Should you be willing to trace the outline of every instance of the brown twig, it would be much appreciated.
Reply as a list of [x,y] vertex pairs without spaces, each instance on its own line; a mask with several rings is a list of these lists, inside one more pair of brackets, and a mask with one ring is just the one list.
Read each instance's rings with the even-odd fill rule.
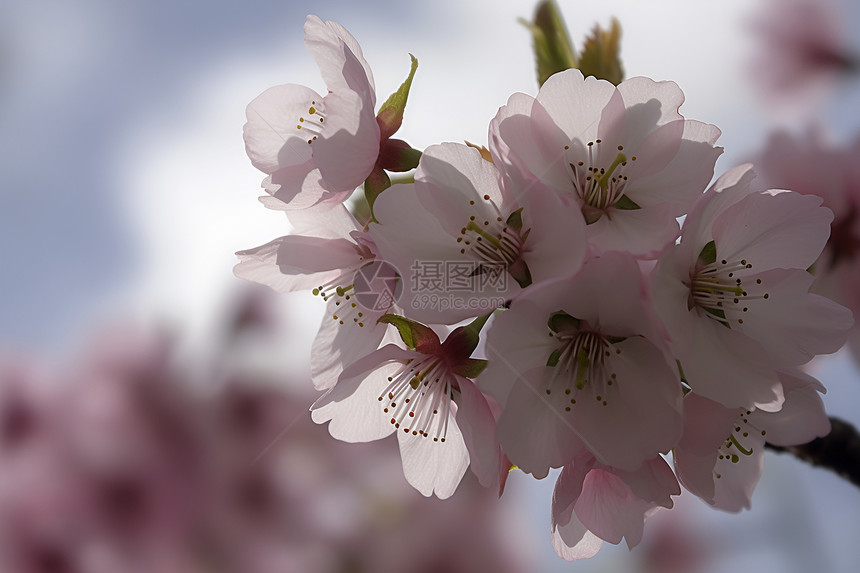
[[774,451],[789,453],[814,466],[824,467],[833,471],[856,486],[860,487],[860,434],[853,425],[840,419],[831,417],[832,430],[827,436],[816,439],[806,444],[791,446],[777,446],[767,442],[766,447]]

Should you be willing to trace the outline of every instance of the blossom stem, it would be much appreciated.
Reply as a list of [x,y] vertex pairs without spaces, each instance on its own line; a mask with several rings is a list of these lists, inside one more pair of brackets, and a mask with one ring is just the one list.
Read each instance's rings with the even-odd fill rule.
[[832,428],[828,435],[814,440],[806,444],[791,446],[777,446],[766,442],[766,448],[778,452],[786,452],[814,466],[820,466],[833,471],[856,486],[860,487],[860,434],[852,424],[831,416],[830,420]]

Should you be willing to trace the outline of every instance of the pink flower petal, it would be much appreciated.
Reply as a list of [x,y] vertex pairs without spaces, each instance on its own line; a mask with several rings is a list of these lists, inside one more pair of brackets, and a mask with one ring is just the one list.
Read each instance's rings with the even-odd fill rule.
[[553,525],[565,525],[572,519],[574,506],[581,494],[584,478],[593,467],[596,461],[591,453],[584,450],[580,455],[564,466],[558,477],[554,488],[551,515]]
[[574,516],[567,524],[562,526],[554,524],[551,527],[552,544],[557,554],[564,559],[570,561],[590,558],[597,554],[604,541],[592,533]]
[[379,129],[372,107],[365,107],[366,103],[354,92],[345,91],[328,94],[325,99],[325,130],[309,147],[313,147],[313,156],[327,190],[332,191],[351,191],[363,183],[372,170],[378,157],[380,136]]
[[[850,311],[826,298],[807,293],[814,279],[806,270],[776,269],[757,275],[763,284],[746,287],[751,299],[745,303],[749,309],[749,318],[739,327],[742,333],[760,342],[769,355],[781,366],[794,366],[808,362],[816,355],[835,352],[845,343],[846,331],[854,324]],[[764,290],[769,296],[764,299]]]
[[667,246],[671,245],[680,233],[680,229],[674,215],[674,208],[669,203],[632,210],[611,209],[610,213],[587,227],[588,240],[593,253],[597,255],[612,251],[624,251],[641,258],[651,258],[657,256],[665,250]]
[[550,373],[550,368],[543,366],[523,374],[514,385],[508,397],[510,405],[504,408],[498,422],[499,440],[503,449],[513,463],[525,472],[533,474],[538,480],[546,476],[552,467],[561,467],[584,449],[569,418],[562,415],[554,403],[550,402],[544,392]]
[[344,316],[338,312],[345,310],[335,305],[337,296],[328,301],[326,311],[319,330],[313,342],[311,353],[311,375],[314,386],[317,390],[326,390],[334,386],[345,367],[368,355],[377,349],[382,341],[387,329],[387,325],[375,323],[382,313],[363,308],[364,320],[362,328],[356,322],[348,319],[343,324],[332,316]]
[[311,159],[311,149],[298,127],[301,115],[306,113],[311,101],[321,101],[322,97],[313,90],[300,85],[284,84],[267,89],[247,106],[246,112],[247,122],[243,128],[246,150],[253,165],[265,173],[271,174],[281,168],[302,165]]
[[[780,446],[786,446],[804,444],[816,438],[828,435],[831,429],[831,425],[818,391],[812,384],[790,389],[786,388],[786,397],[782,410],[773,413],[760,411],[753,412],[749,418],[751,423],[767,432],[765,437],[768,442]],[[781,373],[781,379],[786,380],[787,375]]]
[[598,469],[592,469],[585,478],[581,494],[575,506],[576,516],[589,530],[602,539],[618,545],[624,537],[629,548],[633,548],[641,541],[646,513],[652,508],[650,504],[636,497],[622,479],[609,471]]
[[420,435],[415,436],[406,432],[397,432],[405,478],[409,483],[425,496],[435,495],[442,500],[452,495],[462,479],[470,460],[469,453],[453,413],[449,412],[448,429],[445,442],[435,441]]
[[[308,15],[304,26],[305,42],[307,48],[314,58],[328,89],[332,91],[345,88],[362,93],[376,94],[371,70],[364,58],[360,46],[353,36],[339,23],[332,21],[323,21],[315,15]],[[370,108],[375,107],[375,97],[370,102]]]
[[819,197],[788,192],[776,193],[754,193],[724,211],[714,222],[712,231],[719,259],[736,260],[744,259],[750,262],[754,269],[787,268],[805,269],[811,266],[819,256],[827,240],[833,215],[829,209],[819,207],[822,201]]
[[[318,425],[329,421],[329,432],[333,437],[348,442],[364,442],[376,440],[390,435],[395,429],[384,416],[379,405],[378,398],[388,384],[388,377],[394,374],[401,364],[382,364],[367,376],[367,369],[356,373],[352,372],[343,374],[337,384],[315,402],[311,407],[311,417]],[[378,365],[379,354],[373,358]]]
[[496,428],[496,421],[486,399],[472,380],[460,379],[459,384],[461,395],[456,419],[469,453],[471,468],[481,484],[485,487],[491,488],[498,487],[500,473],[501,455]]
[[598,136],[599,117],[616,93],[616,88],[610,82],[596,79],[593,75],[585,79],[579,70],[570,69],[551,76],[540,89],[537,100],[546,110],[569,140],[578,139],[584,142],[597,140]]
[[630,471],[635,470],[647,459],[660,452],[668,452],[680,440],[682,427],[681,410],[681,391],[676,374],[668,363],[662,351],[641,337],[632,337],[614,346],[622,353],[607,358],[605,370],[616,375],[614,383],[607,387],[599,402],[588,393],[577,394],[577,402],[572,413],[571,420],[578,435],[600,461],[608,465]]

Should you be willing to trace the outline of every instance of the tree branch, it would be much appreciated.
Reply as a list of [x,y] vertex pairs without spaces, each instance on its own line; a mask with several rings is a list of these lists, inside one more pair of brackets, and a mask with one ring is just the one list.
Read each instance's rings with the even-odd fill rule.
[[816,439],[806,444],[793,446],[777,446],[766,442],[766,448],[778,452],[783,452],[792,454],[798,458],[811,464],[829,469],[860,488],[860,434],[853,425],[837,418],[830,417],[832,427],[831,431],[827,436]]

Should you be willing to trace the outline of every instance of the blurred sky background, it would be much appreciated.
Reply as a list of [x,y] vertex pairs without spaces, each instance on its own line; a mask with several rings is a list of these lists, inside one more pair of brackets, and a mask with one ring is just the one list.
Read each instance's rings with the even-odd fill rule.
[[[360,42],[374,73],[380,102],[407,76],[410,51],[420,62],[400,136],[417,148],[444,141],[470,141],[485,145],[488,122],[513,92],[537,93],[529,33],[515,19],[532,16],[534,2],[447,0],[433,2],[371,1],[75,0],[0,1],[0,325],[0,349],[47,355],[69,353],[101,321],[128,316],[172,324],[203,346],[224,302],[242,285],[232,274],[235,251],[256,246],[287,232],[285,217],[258,204],[260,174],[246,159],[242,137],[245,105],[268,86],[291,82],[324,89],[317,68],[303,45],[302,26],[308,12],[342,23]],[[860,84],[843,85],[807,117],[776,115],[751,86],[747,65],[754,49],[749,22],[765,3],[735,0],[704,4],[678,0],[579,2],[558,1],[577,47],[591,26],[618,17],[623,27],[622,56],[627,75],[676,80],[686,94],[683,115],[720,126],[725,153],[717,164],[718,174],[756,153],[777,125],[801,133],[809,120],[821,123],[836,142],[848,142],[860,133]],[[854,572],[860,560],[860,491],[839,478],[785,456],[770,455],[751,510],[740,516],[718,514],[686,494],[679,501],[680,510],[658,516],[662,521],[683,520],[688,530],[721,549],[704,571],[813,571]],[[606,545],[595,559],[571,565],[556,557],[548,540],[552,478],[538,482],[516,474],[503,504],[514,504],[544,571],[629,571],[638,552]],[[825,401],[830,413],[860,424],[860,375],[845,352],[821,361],[816,372],[829,389]],[[307,294],[282,297],[300,340],[281,357],[302,373],[322,308]],[[848,36],[859,41],[860,4],[843,2]],[[645,543],[658,525],[656,517],[646,526]]]

